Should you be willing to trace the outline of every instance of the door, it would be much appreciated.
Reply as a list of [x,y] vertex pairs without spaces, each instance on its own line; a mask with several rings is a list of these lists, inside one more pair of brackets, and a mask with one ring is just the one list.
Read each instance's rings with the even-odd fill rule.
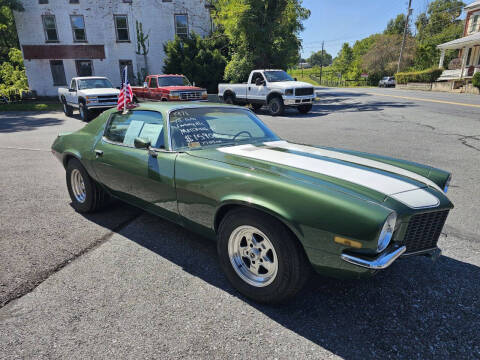
[[158,99],[158,82],[156,77],[151,77],[150,80],[148,88],[148,98],[155,101],[159,101],[161,99]]
[[[164,136],[162,115],[158,112],[137,110],[124,114],[119,112],[112,115],[107,125],[103,138],[99,140],[94,149],[96,158],[94,162],[95,173],[102,183],[116,196],[123,200],[163,216],[174,220],[177,216],[176,196],[174,180],[174,169],[176,153],[164,151],[164,145],[165,141]],[[138,149],[133,146],[135,137],[151,140],[152,147],[159,151],[150,151],[146,149]]]
[[76,80],[72,79],[68,90],[69,90],[66,94],[66,99],[67,103],[76,104],[78,103],[77,99]]
[[264,85],[256,85],[257,78],[258,79],[260,79],[265,85],[265,79],[261,72],[256,72],[252,74],[252,76],[250,82],[247,87],[247,98],[252,102],[263,102],[267,99],[261,94],[263,93],[266,86]]

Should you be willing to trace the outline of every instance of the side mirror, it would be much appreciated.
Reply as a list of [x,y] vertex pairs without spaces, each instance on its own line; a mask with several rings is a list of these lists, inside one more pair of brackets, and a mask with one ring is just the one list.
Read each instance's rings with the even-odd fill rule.
[[195,87],[196,85],[194,81],[192,85]]
[[294,81],[297,81],[297,79],[298,78],[294,77]]
[[151,145],[151,141],[143,138],[137,137],[134,139],[134,147],[140,149],[148,149]]
[[69,88],[69,92],[75,92],[76,90],[72,88]]

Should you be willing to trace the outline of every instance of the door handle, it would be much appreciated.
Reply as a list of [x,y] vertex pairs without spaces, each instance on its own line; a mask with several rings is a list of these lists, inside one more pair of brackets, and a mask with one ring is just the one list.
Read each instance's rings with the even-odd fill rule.
[[251,90],[251,87],[248,87],[248,90]]
[[96,158],[97,158],[103,155],[103,151],[101,150],[95,150],[95,154]]

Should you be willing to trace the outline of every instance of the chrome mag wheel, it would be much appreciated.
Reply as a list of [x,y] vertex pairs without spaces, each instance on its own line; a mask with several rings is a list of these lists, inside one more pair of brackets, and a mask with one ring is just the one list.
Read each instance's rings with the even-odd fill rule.
[[274,281],[278,271],[278,259],[273,245],[266,235],[258,229],[252,226],[243,225],[236,228],[231,234],[228,241],[228,252],[231,263],[236,273],[247,283],[256,287],[263,287],[269,285]]
[[84,203],[86,199],[86,194],[85,185],[81,172],[77,169],[73,169],[71,173],[71,188],[76,200],[80,203]]

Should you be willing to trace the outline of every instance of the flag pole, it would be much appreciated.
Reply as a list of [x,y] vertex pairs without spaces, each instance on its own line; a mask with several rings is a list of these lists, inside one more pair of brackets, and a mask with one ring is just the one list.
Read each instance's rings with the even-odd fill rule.
[[124,72],[124,80],[123,84],[124,98],[124,105],[123,114],[127,114],[128,113],[127,106],[127,99],[126,101],[127,94],[126,90],[127,76],[127,68],[125,65]]

